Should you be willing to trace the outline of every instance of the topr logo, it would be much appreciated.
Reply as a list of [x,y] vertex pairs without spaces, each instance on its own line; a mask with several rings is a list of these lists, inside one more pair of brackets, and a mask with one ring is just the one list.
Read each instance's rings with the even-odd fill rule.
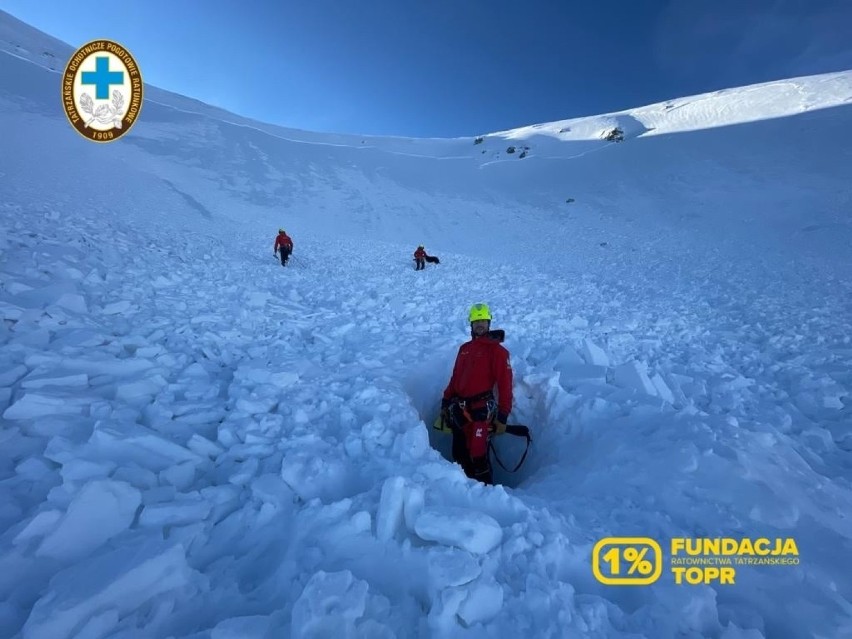
[[98,142],[111,142],[125,134],[137,120],[141,109],[143,94],[142,78],[136,62],[130,53],[119,44],[108,40],[95,40],[84,45],[73,54],[65,69],[62,82],[62,94],[65,113],[73,127],[86,138]]

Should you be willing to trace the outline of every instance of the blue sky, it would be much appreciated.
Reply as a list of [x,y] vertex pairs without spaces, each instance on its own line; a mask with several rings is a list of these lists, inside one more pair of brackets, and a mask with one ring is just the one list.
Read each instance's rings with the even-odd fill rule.
[[115,39],[134,53],[146,82],[261,120],[308,130],[427,137],[472,135],[548,121],[619,110],[706,91],[790,77],[852,68],[852,3],[847,0],[607,0],[580,2],[565,0],[311,0],[298,1],[166,0],[111,4],[106,10],[60,1],[0,0],[0,7],[20,19],[75,46],[96,38]]

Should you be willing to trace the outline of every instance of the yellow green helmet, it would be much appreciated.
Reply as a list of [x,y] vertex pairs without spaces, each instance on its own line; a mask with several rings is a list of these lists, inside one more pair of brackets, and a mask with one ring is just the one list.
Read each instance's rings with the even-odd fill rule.
[[489,307],[483,303],[477,303],[472,306],[469,313],[469,321],[472,322],[480,320],[491,320],[492,318]]

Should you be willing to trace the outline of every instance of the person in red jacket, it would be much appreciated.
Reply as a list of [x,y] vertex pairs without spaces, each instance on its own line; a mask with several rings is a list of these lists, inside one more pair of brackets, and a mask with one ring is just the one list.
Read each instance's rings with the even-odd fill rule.
[[[453,460],[461,465],[466,475],[486,484],[492,484],[492,470],[488,454],[488,441],[491,434],[499,435],[506,432],[506,424],[513,405],[513,374],[508,351],[490,331],[492,317],[488,305],[474,304],[469,313],[472,340],[460,345],[451,378],[443,394],[442,403],[442,420],[451,427],[453,439],[452,448]],[[494,394],[495,386],[497,391],[496,400]]]
[[288,260],[293,250],[293,243],[291,238],[286,233],[284,229],[279,229],[279,231],[274,244],[274,253],[280,256],[282,266],[286,266]]
[[414,253],[414,259],[416,263],[416,270],[421,270],[425,269],[425,259],[427,255],[425,249],[423,245],[419,245]]

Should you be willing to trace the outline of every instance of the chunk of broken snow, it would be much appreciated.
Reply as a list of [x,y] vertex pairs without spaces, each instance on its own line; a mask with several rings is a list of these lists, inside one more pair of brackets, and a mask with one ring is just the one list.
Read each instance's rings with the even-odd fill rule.
[[468,587],[467,596],[459,607],[457,614],[469,627],[476,623],[486,623],[495,617],[501,610],[503,603],[503,591],[499,584],[491,579],[490,583],[478,584]]
[[62,295],[56,300],[55,305],[73,312],[82,313],[87,313],[88,311],[87,305],[84,298],[78,294],[71,294],[67,293]]
[[48,386],[71,387],[78,388],[88,386],[88,375],[85,373],[73,373],[61,374],[63,373],[47,374],[43,373],[39,374],[35,372],[21,382],[21,387],[27,389],[39,389]]
[[141,492],[127,483],[108,480],[95,480],[85,485],[72,500],[66,512],[53,531],[44,540],[36,552],[37,556],[45,556],[63,560],[82,559],[111,538],[129,528],[135,516],[136,510],[141,502]]
[[644,365],[639,362],[628,362],[615,368],[614,375],[615,384],[620,387],[635,390],[653,396],[657,396],[657,390],[646,373]]
[[656,394],[665,401],[670,404],[674,404],[675,398],[673,393],[660,374],[658,373],[651,378],[651,381],[656,390]]
[[458,547],[477,555],[486,554],[499,545],[502,540],[503,531],[498,522],[485,513],[458,508],[426,509],[419,515],[415,523],[415,532],[421,539]]
[[106,315],[112,315],[124,313],[130,309],[132,304],[129,300],[122,300],[117,302],[111,303],[104,306],[102,312]]
[[590,340],[584,340],[583,353],[586,363],[606,367],[610,365],[610,361],[609,357],[602,348],[598,346]]
[[33,419],[50,416],[82,414],[84,407],[92,401],[80,398],[66,398],[44,395],[36,393],[26,393],[3,412],[3,418],[11,420],[18,420]]
[[188,586],[195,572],[187,564],[184,548],[179,545],[164,548],[161,541],[149,537],[140,543],[128,545],[76,565],[55,575],[45,589],[43,595],[35,604],[21,632],[23,639],[35,639],[46,637],[53,639],[68,639],[76,635],[75,630],[99,613],[115,608],[121,617],[139,609],[148,602],[168,593]]

